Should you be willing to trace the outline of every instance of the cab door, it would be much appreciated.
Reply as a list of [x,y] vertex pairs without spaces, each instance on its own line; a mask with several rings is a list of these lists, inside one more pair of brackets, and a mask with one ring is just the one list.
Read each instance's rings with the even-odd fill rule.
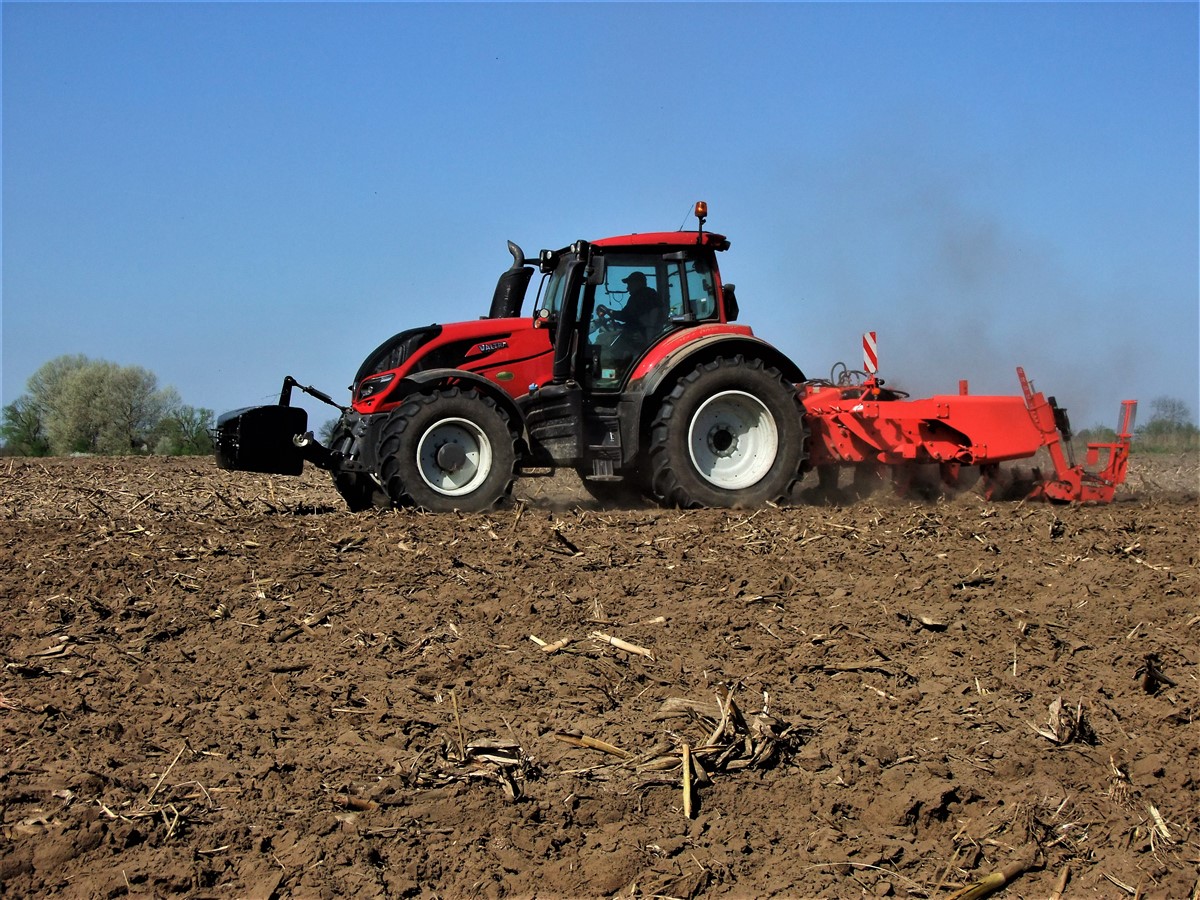
[[594,391],[617,391],[623,388],[637,361],[667,333],[700,321],[712,320],[718,315],[712,267],[705,258],[684,251],[666,254],[629,253],[607,254],[603,268],[603,277],[586,286],[581,312],[579,379],[586,389]]

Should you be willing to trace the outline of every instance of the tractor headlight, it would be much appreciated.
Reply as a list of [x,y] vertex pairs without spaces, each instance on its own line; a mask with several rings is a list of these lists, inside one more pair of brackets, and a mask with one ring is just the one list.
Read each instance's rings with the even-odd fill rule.
[[359,384],[358,390],[357,399],[361,401],[382,393],[394,379],[395,373],[387,373],[382,375],[365,379]]

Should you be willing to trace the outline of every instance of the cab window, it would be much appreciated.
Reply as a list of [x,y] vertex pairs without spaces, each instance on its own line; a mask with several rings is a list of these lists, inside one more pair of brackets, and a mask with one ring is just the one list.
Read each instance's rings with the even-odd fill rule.
[[560,263],[551,275],[544,294],[539,304],[539,309],[548,310],[552,316],[556,316],[562,309],[567,280],[567,272],[569,267],[564,263]]
[[714,283],[711,268],[705,260],[696,259],[680,263],[673,263],[668,275],[671,316],[686,316],[690,313],[697,319],[707,319],[715,316],[717,309]]
[[681,253],[661,255],[619,251],[605,254],[604,279],[589,290],[585,309],[583,359],[580,376],[586,387],[598,390],[615,390],[621,387],[638,359],[667,332],[700,320],[711,319],[717,315],[716,290],[711,266],[705,258],[690,258]]

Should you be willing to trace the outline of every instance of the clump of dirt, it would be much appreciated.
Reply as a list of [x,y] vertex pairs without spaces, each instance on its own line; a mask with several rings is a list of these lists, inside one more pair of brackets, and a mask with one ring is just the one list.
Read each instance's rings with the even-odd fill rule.
[[744,511],[602,510],[565,480],[520,481],[513,504],[489,514],[435,516],[405,510],[350,514],[319,471],[296,480],[218,471],[208,460],[28,460],[3,463],[0,533],[9,563],[0,572],[0,882],[11,896],[675,896],[944,896],[1007,866],[1014,896],[1050,896],[1067,876],[1066,896],[1194,897],[1200,848],[1200,617],[1195,460],[1135,459],[1117,503],[1093,507],[986,501],[972,491],[916,503],[882,492],[853,502]]

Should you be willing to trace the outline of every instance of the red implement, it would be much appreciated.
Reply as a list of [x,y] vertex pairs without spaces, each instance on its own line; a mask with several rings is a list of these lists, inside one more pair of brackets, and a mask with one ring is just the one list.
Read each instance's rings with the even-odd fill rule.
[[1035,390],[1022,369],[1017,368],[1018,374],[1030,416],[1040,432],[1055,469],[1055,475],[1035,486],[1031,496],[1053,500],[1108,503],[1112,500],[1117,486],[1125,481],[1137,404],[1132,400],[1123,400],[1117,433],[1114,442],[1088,444],[1086,465],[1094,467],[1103,463],[1104,467],[1098,473],[1069,461],[1070,445],[1064,443],[1071,436],[1064,412],[1059,423],[1060,411],[1054,402]]
[[994,475],[1000,463],[1033,457],[1045,447],[1055,468],[1053,478],[1038,478],[1029,496],[1067,502],[1111,502],[1117,486],[1125,480],[1136,402],[1124,401],[1119,432],[1112,443],[1088,444],[1087,466],[1105,465],[1099,472],[1070,462],[1070,427],[1065,411],[1032,387],[1021,368],[1017,370],[1024,396],[969,396],[966,383],[960,381],[960,394],[914,399],[885,387],[873,374],[857,385],[810,382],[801,386],[801,396],[811,434],[809,461],[814,468],[873,463],[894,466],[927,463],[941,464],[944,477],[955,477],[959,466],[979,466],[986,476]]

